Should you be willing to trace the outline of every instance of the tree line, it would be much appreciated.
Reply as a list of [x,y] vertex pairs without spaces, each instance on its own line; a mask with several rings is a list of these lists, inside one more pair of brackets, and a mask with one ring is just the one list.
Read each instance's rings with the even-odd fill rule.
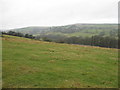
[[114,48],[118,48],[118,39],[114,37],[106,36],[104,36],[104,37],[100,35],[96,35],[91,37],[78,37],[72,36],[74,37],[68,37],[57,35],[43,35],[42,37],[38,36],[41,38],[45,41],[54,42],[60,43],[75,44],[84,45],[97,46],[101,47]]
[[33,35],[29,34],[24,34],[19,32],[9,31],[7,32],[2,32],[2,34],[15,36],[28,38],[32,39],[36,39],[35,38]]
[[76,36],[72,37],[68,37],[57,35],[48,35],[34,36],[30,34],[24,34],[19,32],[9,31],[7,32],[2,32],[2,34],[15,36],[28,38],[33,39],[46,41],[51,42],[62,43],[73,44],[86,45],[97,46],[101,47],[114,48],[118,48],[118,41],[120,41],[119,39],[112,37],[108,36],[104,37],[99,35],[97,35],[90,37],[74,37]]

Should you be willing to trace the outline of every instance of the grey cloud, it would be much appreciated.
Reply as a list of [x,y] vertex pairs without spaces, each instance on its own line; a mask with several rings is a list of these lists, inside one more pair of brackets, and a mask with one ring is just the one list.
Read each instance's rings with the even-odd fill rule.
[[118,0],[1,0],[0,3],[1,7],[1,11],[0,13],[2,16],[2,18],[0,18],[0,21],[2,21],[2,26],[0,26],[0,29],[5,29],[22,27],[29,26],[48,26],[63,25],[75,23],[117,23],[117,19],[118,9],[117,4],[118,6]]

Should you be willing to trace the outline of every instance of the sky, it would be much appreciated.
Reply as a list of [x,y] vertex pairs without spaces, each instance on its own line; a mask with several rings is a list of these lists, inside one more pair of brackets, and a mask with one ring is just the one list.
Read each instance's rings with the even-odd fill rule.
[[118,1],[120,0],[0,0],[0,29],[9,29],[25,27],[32,26],[58,26],[71,24],[80,23],[117,23],[118,21]]

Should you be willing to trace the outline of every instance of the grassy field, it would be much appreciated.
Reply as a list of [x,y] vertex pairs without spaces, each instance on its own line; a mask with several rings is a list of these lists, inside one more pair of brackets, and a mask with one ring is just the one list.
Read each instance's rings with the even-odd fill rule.
[[113,88],[118,87],[118,58],[117,49],[113,49],[96,47],[86,46],[75,45],[63,44],[54,43],[50,42],[46,42],[17,37],[11,36],[5,36],[1,39],[3,39],[3,60],[2,64],[3,68],[3,88],[84,88],[82,87],[89,88]]
[[[79,36],[84,37],[91,37],[95,35],[100,35],[95,33],[90,33],[78,32],[72,33],[66,34],[68,33],[64,34],[66,33],[54,32],[50,32],[52,33],[48,33],[45,35],[58,35],[62,36],[71,37],[75,36],[76,37],[81,37]],[[36,34],[35,36],[37,36]]]

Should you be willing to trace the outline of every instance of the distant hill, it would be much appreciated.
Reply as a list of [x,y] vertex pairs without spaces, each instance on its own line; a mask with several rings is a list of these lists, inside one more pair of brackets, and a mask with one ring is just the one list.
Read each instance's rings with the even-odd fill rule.
[[42,34],[46,35],[50,34],[54,35],[58,35],[73,36],[81,36],[85,37],[85,36],[89,37],[95,35],[100,35],[100,34],[104,36],[104,35],[107,36],[111,36],[111,35],[115,37],[117,37],[118,29],[118,28],[117,24],[74,24],[70,25],[60,26],[44,27],[28,27],[16,29],[12,29],[10,30],[23,33],[27,33],[35,35],[44,35]]
[[50,27],[24,27],[26,28],[13,29],[10,30],[23,33],[36,34],[37,34],[40,33],[38,34],[45,32],[45,31],[49,31],[50,29]]

